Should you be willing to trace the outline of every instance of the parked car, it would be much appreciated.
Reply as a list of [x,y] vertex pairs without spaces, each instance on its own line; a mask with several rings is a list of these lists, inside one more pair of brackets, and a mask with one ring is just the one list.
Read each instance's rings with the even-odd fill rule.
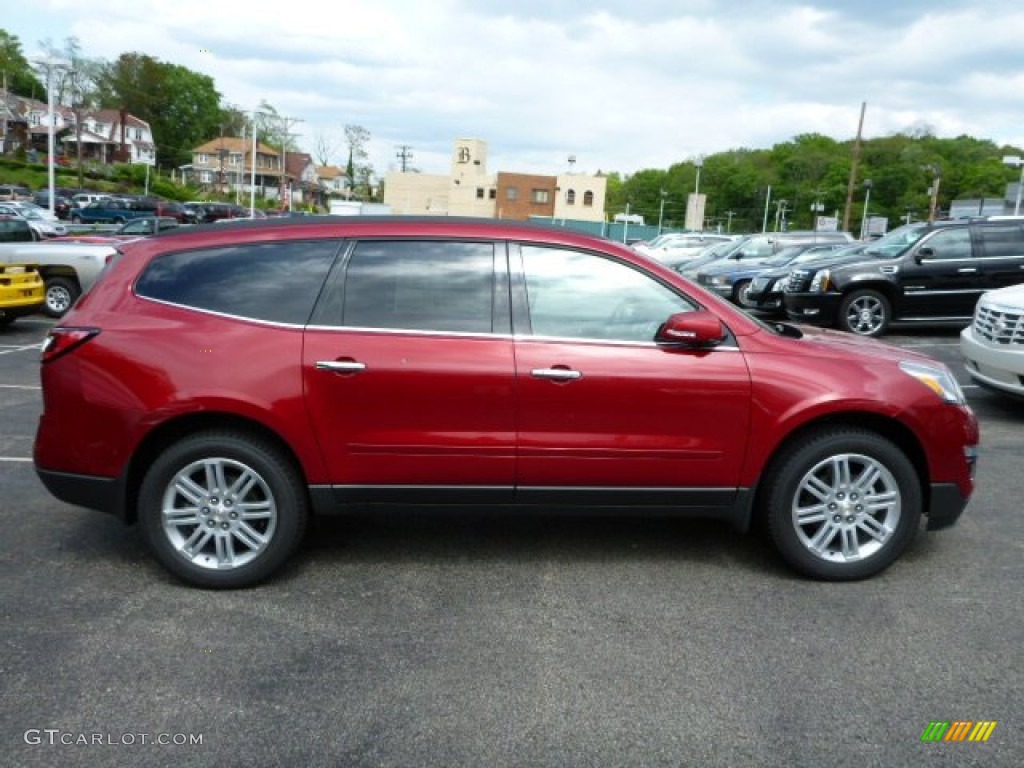
[[73,209],[71,213],[71,219],[73,223],[109,223],[122,224],[132,219],[152,215],[153,206],[133,198],[124,198],[109,197],[105,199],[90,203],[83,207]]
[[646,251],[646,254],[671,267],[675,267],[692,260],[702,251],[711,245],[734,241],[736,237],[704,233],[687,233],[685,234],[677,235]]
[[67,312],[81,293],[91,287],[114,252],[113,246],[107,245],[68,243],[55,238],[44,242],[36,242],[36,237],[27,220],[17,217],[0,216],[0,263],[18,264],[33,263],[45,282],[45,300],[41,310],[49,316],[59,318]]
[[5,184],[0,186],[0,201],[10,202],[13,201],[32,201],[32,194],[30,189],[22,185]]
[[975,383],[998,393],[1024,398],[1024,283],[983,293],[977,303],[971,325],[960,333],[960,348],[965,360],[967,372]]
[[[75,205],[69,197],[55,192],[54,199],[54,212],[57,217],[62,220],[69,220],[71,208]],[[49,189],[44,189],[36,192],[33,197],[33,202],[42,208],[49,210]]]
[[751,308],[752,304],[747,294],[752,281],[762,270],[792,263],[803,253],[808,252],[818,255],[832,251],[839,247],[839,243],[819,245],[812,243],[802,243],[784,247],[773,255],[762,258],[754,258],[738,260],[726,258],[700,269],[696,276],[696,281],[701,285],[743,307]]
[[741,297],[741,304],[747,308],[774,314],[784,314],[784,293],[793,270],[799,268],[806,269],[831,267],[860,260],[862,254],[867,247],[867,243],[861,242],[835,248],[831,246],[814,246],[803,251],[791,261],[776,267],[774,260],[784,252],[770,258],[763,263],[760,270],[752,279]]
[[[729,259],[735,261],[743,261],[748,264],[758,263],[789,246],[805,243],[810,244],[846,244],[854,242],[850,233],[841,232],[793,230],[793,231],[750,234],[731,242],[727,250],[719,255],[719,259]],[[700,271],[712,263],[705,257],[703,261],[694,260],[685,265],[679,270],[684,276],[695,280]]]
[[882,336],[892,323],[962,325],[970,324],[978,298],[986,291],[1021,282],[1024,277],[1024,219],[997,220],[977,219],[912,224],[897,229],[869,245],[861,260],[832,268],[795,271],[784,299],[787,316],[801,322],[835,327],[864,336]]
[[40,309],[45,299],[44,282],[34,265],[20,264],[0,263],[0,327],[9,325],[18,318],[35,312]]
[[72,199],[73,207],[83,208],[94,203],[102,202],[111,198],[110,194],[84,192],[73,194]]
[[391,505],[533,505],[547,511],[613,509],[719,518],[743,530],[763,519],[782,558],[811,577],[840,580],[864,578],[885,569],[904,551],[925,515],[931,530],[954,524],[972,493],[978,425],[949,369],[924,355],[878,342],[779,323],[769,326],[619,243],[562,229],[496,220],[373,216],[321,217],[183,229],[124,245],[94,286],[50,333],[41,354],[42,411],[34,448],[35,471],[57,498],[137,522],[159,562],[184,581],[204,587],[245,587],[270,577],[296,551],[310,516]]
[[717,243],[707,246],[696,254],[693,258],[672,267],[675,271],[690,279],[694,279],[699,269],[723,258],[735,248],[735,243],[730,241]]
[[24,218],[35,232],[38,239],[57,237],[67,233],[66,227],[56,216],[52,216],[47,209],[43,209],[30,202],[5,202],[0,204],[0,215]]
[[62,242],[95,243],[107,243],[114,244],[124,241],[148,236],[176,228],[182,225],[173,217],[140,217],[122,224],[112,231],[94,234],[70,234],[58,239]]
[[196,213],[197,219],[196,223],[210,223],[224,219],[240,218],[248,216],[248,209],[235,204],[214,202],[192,202],[185,205],[191,206]]

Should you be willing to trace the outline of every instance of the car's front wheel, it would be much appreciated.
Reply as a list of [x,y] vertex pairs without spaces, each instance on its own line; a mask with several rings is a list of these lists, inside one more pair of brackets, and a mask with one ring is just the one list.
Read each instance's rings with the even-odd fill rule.
[[862,289],[850,293],[841,303],[838,320],[841,329],[860,335],[875,337],[881,336],[887,330],[891,317],[891,304],[884,294],[872,289]]
[[191,585],[212,588],[237,588],[253,586],[271,576],[296,551],[306,526],[309,505],[301,478],[290,460],[268,440],[232,431],[211,431],[190,436],[168,447],[154,462],[144,478],[139,495],[138,520],[155,555],[173,574]]
[[745,308],[756,308],[757,304],[749,296],[752,285],[752,280],[740,280],[735,285],[733,291],[733,302],[738,305]]
[[876,433],[849,428],[815,432],[786,449],[770,469],[766,489],[768,525],[771,537],[784,560],[805,575],[826,580],[843,581],[869,577],[887,568],[902,554],[918,530],[922,509],[922,494],[919,479],[909,459],[894,443]]

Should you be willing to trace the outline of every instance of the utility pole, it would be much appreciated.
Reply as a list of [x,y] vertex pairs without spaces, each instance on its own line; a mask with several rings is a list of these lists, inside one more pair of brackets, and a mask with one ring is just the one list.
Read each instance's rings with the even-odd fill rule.
[[400,145],[399,150],[396,154],[396,157],[399,158],[401,165],[401,173],[407,173],[408,162],[412,159],[413,155],[411,150],[411,146],[407,145]]
[[861,150],[863,124],[866,108],[866,102],[862,102],[859,122],[855,141],[852,154],[851,168],[848,183],[847,193],[843,219],[843,231],[849,231],[851,212]]

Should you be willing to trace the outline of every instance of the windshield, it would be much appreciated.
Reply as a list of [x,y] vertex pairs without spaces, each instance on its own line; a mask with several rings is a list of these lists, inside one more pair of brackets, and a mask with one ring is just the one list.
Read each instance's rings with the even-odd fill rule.
[[764,260],[761,265],[770,267],[779,266],[783,266],[797,258],[808,248],[805,246],[792,246],[784,248],[774,255]]
[[864,251],[865,255],[877,258],[890,258],[899,254],[915,243],[926,233],[928,225],[924,221],[899,227],[871,244]]

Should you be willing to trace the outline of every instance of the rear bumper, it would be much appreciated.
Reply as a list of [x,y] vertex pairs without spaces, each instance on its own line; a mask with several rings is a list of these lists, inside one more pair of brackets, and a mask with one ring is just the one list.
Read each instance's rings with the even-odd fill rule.
[[70,504],[96,510],[114,515],[125,521],[124,486],[122,479],[91,476],[59,472],[42,469],[37,466],[36,473],[48,491],[60,500]]

